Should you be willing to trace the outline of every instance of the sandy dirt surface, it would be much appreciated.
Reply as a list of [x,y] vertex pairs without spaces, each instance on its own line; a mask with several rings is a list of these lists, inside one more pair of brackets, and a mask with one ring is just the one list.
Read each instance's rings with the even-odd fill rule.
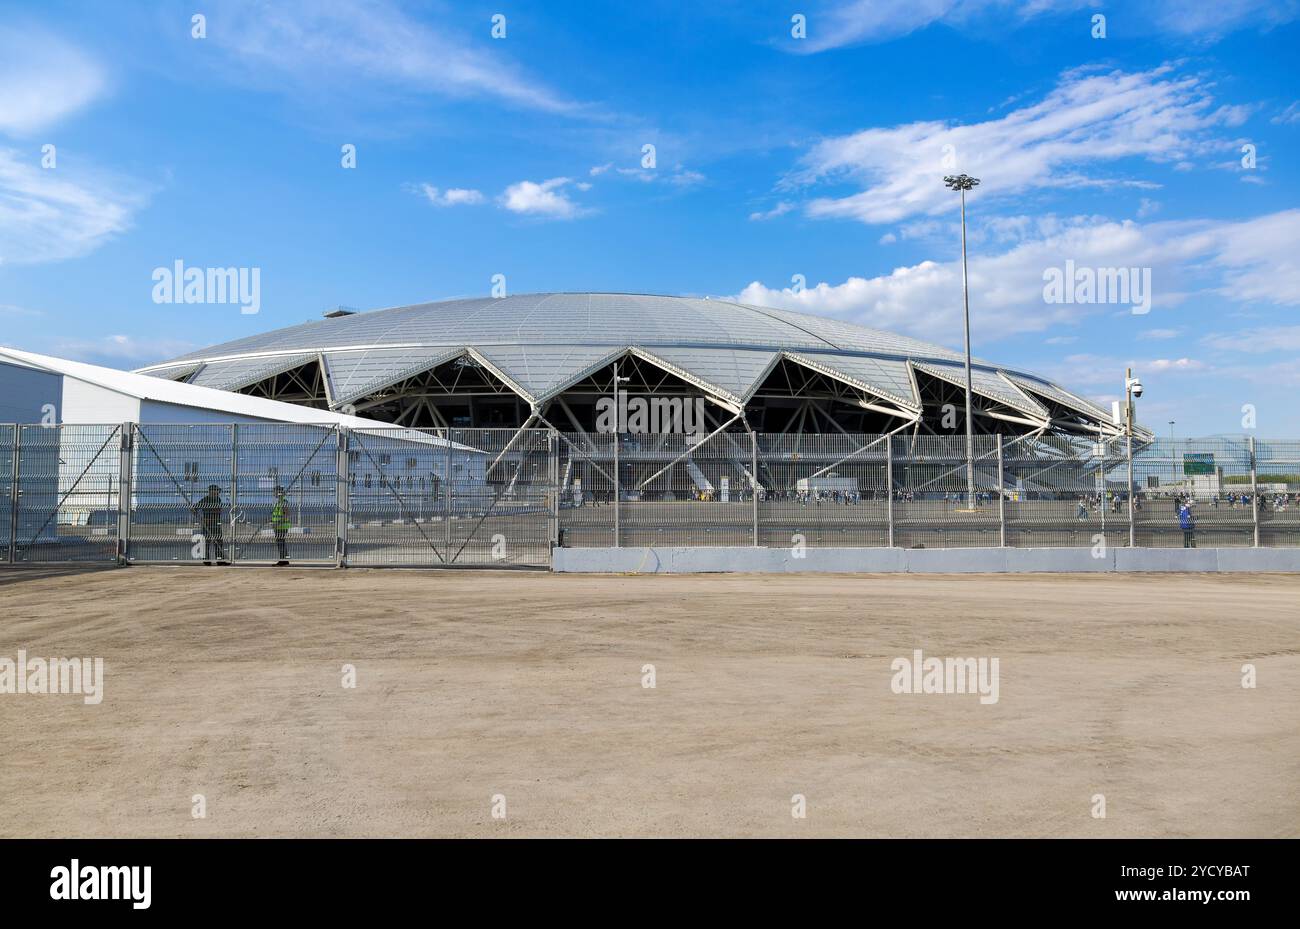
[[[716,576],[596,577],[523,572],[140,568],[93,572],[0,571],[0,656],[100,656],[106,661],[104,699],[97,707],[71,696],[0,694],[0,836],[1300,836],[1300,576]],[[1000,701],[983,706],[976,695],[894,695],[890,662],[919,648],[927,655],[999,658]],[[1244,663],[1257,666],[1258,687],[1242,688]],[[791,817],[794,794],[806,796],[807,818]],[[341,686],[344,664],[356,667],[356,689]],[[193,795],[205,797],[207,818],[192,818]],[[656,688],[641,686],[645,664],[655,665]],[[1092,817],[1095,794],[1105,795],[1106,819]],[[497,794],[505,796],[505,819],[490,815]]]

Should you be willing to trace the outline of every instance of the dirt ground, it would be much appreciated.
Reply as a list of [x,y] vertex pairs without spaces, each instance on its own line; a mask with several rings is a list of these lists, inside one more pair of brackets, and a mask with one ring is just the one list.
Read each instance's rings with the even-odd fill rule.
[[[581,576],[523,572],[177,568],[137,568],[91,572],[0,570],[0,656],[100,656],[105,662],[104,702],[88,706],[76,695],[0,694],[0,836],[1298,836],[1300,824],[1300,576]],[[928,656],[999,658],[1000,700],[984,706],[975,695],[892,693],[890,662],[919,648]],[[1257,666],[1257,688],[1241,686],[1246,662]],[[806,819],[791,816],[794,794],[806,797]],[[356,668],[356,688],[342,687],[343,665]],[[492,818],[494,794],[505,797],[505,818]],[[192,816],[195,794],[203,794],[207,818]],[[1092,816],[1096,794],[1105,796],[1106,818]],[[646,664],[654,664],[655,688],[642,687]]]

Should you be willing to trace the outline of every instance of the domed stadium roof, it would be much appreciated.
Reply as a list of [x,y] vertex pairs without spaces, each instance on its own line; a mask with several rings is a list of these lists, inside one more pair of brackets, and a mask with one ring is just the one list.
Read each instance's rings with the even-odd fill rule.
[[[140,369],[141,373],[233,391],[308,363],[320,361],[330,407],[338,407],[462,355],[469,355],[527,401],[537,407],[629,352],[734,405],[747,402],[782,358],[916,412],[924,403],[917,386],[916,372],[965,388],[963,356],[951,350],[905,336],[802,313],[713,299],[605,293],[555,293],[441,301],[338,316],[235,340]],[[1096,422],[1109,422],[1109,412],[1038,375],[980,360],[972,366],[973,391],[977,396],[1045,423],[1064,409]]]

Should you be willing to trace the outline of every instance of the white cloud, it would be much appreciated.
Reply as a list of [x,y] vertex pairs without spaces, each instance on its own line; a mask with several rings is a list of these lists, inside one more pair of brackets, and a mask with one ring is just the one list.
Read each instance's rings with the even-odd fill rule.
[[1170,372],[1199,371],[1205,369],[1205,364],[1198,360],[1183,357],[1176,359],[1151,359],[1144,363],[1144,369],[1160,372]]
[[525,180],[508,186],[499,199],[500,204],[506,209],[518,214],[533,215],[559,219],[570,219],[582,214],[583,210],[566,195],[564,188],[573,183],[569,177],[558,177],[539,183]]
[[1224,144],[1212,138],[1213,129],[1232,124],[1240,117],[1236,109],[1216,106],[1204,80],[1176,75],[1168,65],[1143,73],[1069,71],[1043,100],[986,122],[958,125],[937,121],[917,122],[890,128],[874,128],[818,142],[802,159],[802,168],[784,180],[781,187],[791,189],[825,183],[853,183],[863,187],[858,193],[813,199],[805,208],[810,217],[847,218],[877,224],[955,211],[958,197],[940,182],[942,175],[962,172],[980,177],[983,184],[967,197],[981,204],[1014,198],[1041,189],[1086,187],[1151,189],[1160,186],[1146,180],[1098,176],[1088,167],[1134,157],[1167,164],[1199,162],[1208,166]]
[[[686,169],[679,164],[667,171],[635,167],[614,168],[615,173],[623,177],[632,179],[644,183],[664,182],[679,187],[687,187],[702,183],[707,180],[705,175],[697,171]],[[602,170],[606,170],[609,166],[602,166]]]
[[461,205],[473,205],[483,203],[485,198],[482,193],[475,189],[450,188],[443,190],[427,183],[412,185],[408,188],[418,193],[436,207],[447,207]]
[[749,214],[749,221],[763,221],[772,219],[784,215],[794,209],[794,203],[787,201],[782,201],[767,211],[753,212]]
[[189,352],[196,347],[191,343],[175,339],[159,338],[141,338],[118,334],[96,339],[70,339],[55,341],[50,353],[62,357],[119,368],[133,368]]
[[121,188],[116,182],[82,175],[80,183],[68,180],[56,169],[48,170],[40,168],[36,159],[8,149],[0,149],[0,266],[49,262],[83,255],[130,227],[133,213],[143,204],[144,196]]
[[614,167],[613,163],[612,162],[594,166],[589,170],[589,175],[594,177],[602,174]]
[[207,40],[229,51],[243,68],[242,77],[279,89],[287,76],[307,87],[351,87],[364,78],[393,87],[457,98],[492,98],[517,106],[554,113],[577,114],[587,108],[567,99],[538,79],[526,75],[504,55],[508,42],[492,42],[486,51],[453,34],[448,17],[440,17],[440,28],[428,28],[386,0],[360,0],[348,3],[319,3],[314,0],[286,0],[272,4],[241,0],[228,0],[220,5],[221,17],[212,16]]
[[1172,328],[1151,328],[1138,333],[1137,338],[1140,340],[1167,340],[1179,337],[1182,333],[1182,329]]
[[1300,325],[1293,326],[1277,326],[1249,328],[1232,334],[1216,333],[1205,337],[1202,341],[1207,345],[1217,349],[1255,354],[1268,353],[1280,351],[1300,352]]
[[1271,119],[1272,124],[1288,124],[1300,122],[1300,101],[1295,101],[1286,107],[1286,109]]
[[[1192,292],[1220,297],[1235,303],[1263,302],[1288,306],[1300,305],[1300,265],[1293,259],[1300,247],[1300,210],[1290,210],[1238,222],[1192,221],[1147,224],[1099,221],[1065,227],[1044,238],[1028,239],[1000,253],[972,256],[970,267],[971,304],[981,342],[1017,333],[1037,331],[1099,313],[1129,313],[1128,306],[1046,303],[1043,298],[1044,272],[1073,259],[1077,267],[1105,268],[1118,267],[1152,268],[1154,311],[1166,310],[1186,300]],[[867,326],[903,332],[947,344],[960,344],[962,314],[960,261],[926,261],[871,278],[852,277],[840,284],[821,283],[801,291],[771,289],[755,280],[737,295],[737,300],[841,318]]]
[[[988,23],[1004,29],[1020,26],[1049,14],[1063,14],[1083,10],[1093,11],[1098,5],[1088,0],[899,0],[839,0],[821,3],[809,17],[808,39],[782,45],[795,52],[810,53],[854,44],[890,41],[939,22],[957,28]],[[1251,27],[1267,28],[1294,20],[1300,13],[1294,0],[1219,0],[1213,4],[1199,0],[1149,0],[1124,11],[1123,26],[1129,34],[1164,33],[1209,42],[1237,29]],[[1066,19],[1086,38],[1090,25],[1090,18]]]
[[107,91],[106,76],[96,61],[75,46],[38,28],[26,26],[20,29],[0,24],[0,133],[25,136],[46,129],[94,101]]
[[41,311],[27,308],[12,304],[0,304],[0,315],[32,317],[43,315]]

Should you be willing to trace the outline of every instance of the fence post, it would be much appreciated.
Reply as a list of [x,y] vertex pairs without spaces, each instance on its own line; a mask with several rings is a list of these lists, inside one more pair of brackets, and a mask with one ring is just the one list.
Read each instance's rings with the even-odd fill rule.
[[238,424],[231,422],[231,491],[230,514],[230,537],[227,543],[228,551],[224,553],[228,564],[235,565],[238,554],[238,524],[237,520],[238,482],[237,434]]
[[339,425],[336,429],[336,539],[335,568],[342,568],[347,566],[350,517],[350,429]]
[[11,504],[8,561],[11,565],[15,563],[18,544],[19,508],[21,468],[20,468],[22,424],[15,424],[12,450],[13,454],[12,465]]
[[1130,548],[1136,547],[1135,540],[1135,501],[1133,449],[1131,426],[1126,437],[1127,474],[1128,496],[1128,521],[1129,543]]
[[559,543],[559,515],[561,491],[560,485],[559,460],[559,445],[558,434],[555,429],[550,429],[547,434],[548,442],[548,475],[549,497],[549,526],[550,546],[553,550]]
[[[452,535],[451,523],[453,502],[452,479],[453,470],[452,439],[453,431],[449,424],[446,431],[446,456],[444,478],[445,491],[444,496],[444,538],[446,549],[446,558],[450,559],[451,555]],[[486,484],[486,472],[484,480]]]
[[617,428],[613,434],[614,450],[613,458],[614,468],[613,480],[614,500],[614,546],[617,548],[621,547],[620,498],[621,498],[619,465],[621,438],[620,432]]
[[125,422],[121,426],[118,487],[119,493],[119,508],[117,532],[118,540],[117,560],[120,565],[125,565],[128,561],[133,489],[133,457],[135,423]]
[[999,432],[996,437],[997,472],[998,508],[1000,535],[1000,547],[1006,547],[1006,527],[1004,481],[1004,462],[1003,435]]
[[1255,437],[1251,435],[1248,439],[1248,445],[1250,460],[1251,482],[1251,499],[1253,534],[1253,547],[1258,548],[1260,544],[1260,529],[1259,522],[1260,508],[1258,496],[1257,463],[1257,451]]
[[892,449],[894,437],[890,436],[885,439],[886,447],[885,472],[887,523],[887,545],[891,548],[895,546],[894,492],[893,471],[893,458]]
[[759,491],[757,435],[751,428],[750,432],[751,440],[751,487],[752,507],[753,541],[754,547],[760,547],[759,524],[759,504],[758,497]]

